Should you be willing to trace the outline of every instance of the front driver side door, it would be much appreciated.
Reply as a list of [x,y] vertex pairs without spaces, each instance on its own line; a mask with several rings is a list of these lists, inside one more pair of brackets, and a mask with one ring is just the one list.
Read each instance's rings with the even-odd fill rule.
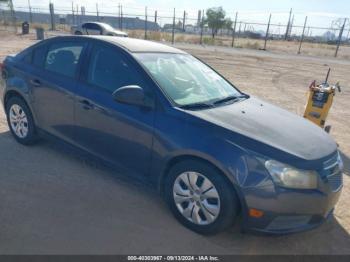
[[83,29],[85,29],[86,34],[89,35],[102,35],[102,29],[98,24],[92,23],[87,23],[83,25]]
[[153,135],[154,116],[155,117],[154,109],[146,109],[138,106],[119,103],[113,100],[112,93],[118,88],[128,85],[138,85],[143,87],[149,97],[153,94],[149,81],[142,76],[142,71],[138,64],[127,54],[119,48],[112,45],[100,43],[94,43],[91,47],[89,61],[86,61],[77,90],[77,95],[75,107],[76,137],[75,141],[79,146],[104,159],[140,174],[147,174],[150,166]]

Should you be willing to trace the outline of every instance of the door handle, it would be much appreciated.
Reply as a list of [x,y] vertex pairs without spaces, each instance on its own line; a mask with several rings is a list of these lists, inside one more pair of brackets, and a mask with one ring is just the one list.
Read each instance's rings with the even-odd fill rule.
[[34,86],[37,87],[41,86],[41,84],[40,80],[36,79],[32,79],[31,81],[30,79],[30,83]]
[[81,104],[82,104],[83,109],[88,110],[93,109],[94,107],[94,105],[87,100],[83,100],[79,101],[80,103]]

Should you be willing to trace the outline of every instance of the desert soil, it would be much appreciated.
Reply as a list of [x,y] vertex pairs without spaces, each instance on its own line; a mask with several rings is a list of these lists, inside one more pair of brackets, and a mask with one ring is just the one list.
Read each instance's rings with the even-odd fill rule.
[[[0,253],[42,254],[49,253],[61,254],[66,253],[75,254],[150,253],[154,254],[161,253],[270,254],[350,254],[350,210],[347,206],[350,199],[350,111],[349,107],[350,95],[350,61],[320,57],[298,56],[252,50],[179,44],[175,46],[197,56],[215,68],[243,91],[280,106],[299,115],[303,113],[308,86],[312,80],[323,81],[328,67],[332,68],[330,79],[331,84],[339,81],[342,87],[342,93],[337,93],[327,121],[332,127],[331,134],[339,145],[345,164],[344,186],[341,198],[336,207],[334,218],[317,229],[308,232],[280,237],[260,236],[240,233],[236,226],[229,231],[213,237],[198,236],[179,225],[172,217],[160,199],[152,192],[140,185],[115,174],[109,169],[62,149],[53,142],[44,142],[32,148],[20,146],[10,136],[2,107],[0,111],[0,209]],[[0,32],[0,62],[8,54],[15,53],[35,42],[33,35],[23,37]]]

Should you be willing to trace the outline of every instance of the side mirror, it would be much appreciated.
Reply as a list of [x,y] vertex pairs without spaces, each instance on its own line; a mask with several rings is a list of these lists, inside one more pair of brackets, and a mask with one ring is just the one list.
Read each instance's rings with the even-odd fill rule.
[[124,86],[120,88],[113,92],[112,96],[113,96],[114,100],[120,103],[139,106],[149,108],[153,108],[154,104],[153,99],[149,98],[145,93],[142,87],[135,85],[127,85],[129,86]]

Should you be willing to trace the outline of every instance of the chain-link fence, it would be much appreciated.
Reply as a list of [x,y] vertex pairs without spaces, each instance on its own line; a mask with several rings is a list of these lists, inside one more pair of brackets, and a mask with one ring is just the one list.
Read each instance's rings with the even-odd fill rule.
[[[308,17],[291,11],[272,14],[233,12],[226,14],[232,21],[232,25],[228,28],[219,29],[213,38],[211,27],[204,23],[207,10],[178,10],[174,9],[164,10],[147,7],[137,7],[118,4],[104,5],[98,3],[87,7],[74,3],[70,6],[65,6],[49,3],[45,6],[31,6],[29,0],[27,6],[13,6],[0,3],[0,24],[3,30],[9,30],[16,31],[22,21],[27,21],[31,24],[31,28],[39,26],[44,27],[44,29],[72,33],[71,26],[90,21],[105,22],[118,29],[128,32],[130,37],[141,38],[158,41],[163,41],[173,43],[184,43],[214,45],[228,47],[256,49],[301,54],[324,56],[332,56],[350,59],[350,41],[349,37],[350,29],[349,19],[341,17],[333,17],[318,15]],[[321,24],[326,26],[314,26]]]

